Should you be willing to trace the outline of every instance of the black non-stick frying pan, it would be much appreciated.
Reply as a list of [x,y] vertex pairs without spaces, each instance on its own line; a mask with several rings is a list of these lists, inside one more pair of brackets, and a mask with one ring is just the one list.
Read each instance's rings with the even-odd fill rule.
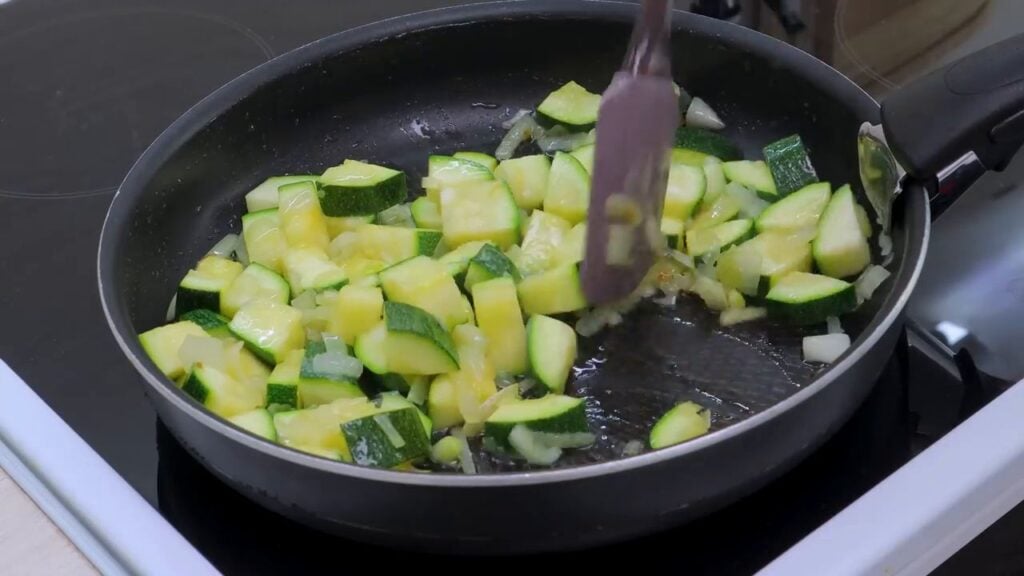
[[[864,398],[895,345],[905,304],[922,267],[929,230],[929,194],[959,192],[954,183],[973,167],[1000,168],[1021,143],[1024,96],[1024,39],[1018,38],[944,74],[932,76],[892,97],[882,112],[898,159],[913,176],[896,202],[892,231],[895,254],[891,278],[843,326],[856,340],[840,360],[824,370],[801,362],[801,330],[761,322],[723,330],[701,306],[684,300],[674,311],[654,306],[638,308],[624,323],[587,341],[573,392],[586,396],[600,442],[546,470],[520,470],[517,465],[478,454],[481,475],[425,474],[364,468],[318,458],[258,439],[204,410],[159,373],[138,344],[137,334],[161,323],[177,282],[214,242],[235,226],[243,209],[243,194],[269,175],[316,172],[350,157],[400,166],[414,183],[424,174],[427,154],[462,149],[494,149],[502,136],[501,123],[518,109],[534,107],[549,91],[571,79],[601,91],[621,62],[637,6],[602,2],[556,2],[544,0],[488,4],[440,10],[387,21],[331,36],[266,63],[227,85],[187,112],[153,143],[130,172],[113,201],[102,235],[99,258],[100,293],[114,336],[142,376],[159,416],[182,444],[212,472],[259,503],[292,518],[332,532],[383,543],[443,551],[502,553],[578,548],[637,535],[696,518],[755,489],[792,466],[836,431]],[[672,41],[675,81],[712,103],[728,125],[725,133],[750,156],[777,138],[799,132],[822,179],[860,189],[856,137],[863,122],[879,122],[880,106],[849,80],[806,53],[745,28],[677,12]],[[675,402],[689,397],[713,408],[713,433],[675,447],[626,458],[620,453],[627,440],[645,438],[653,420]]]

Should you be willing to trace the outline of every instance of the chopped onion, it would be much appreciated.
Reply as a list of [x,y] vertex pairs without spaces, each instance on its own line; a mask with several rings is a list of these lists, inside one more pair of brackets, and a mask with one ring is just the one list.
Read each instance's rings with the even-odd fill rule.
[[224,372],[226,359],[222,341],[212,337],[187,335],[178,350],[178,356],[184,366],[190,367],[196,364],[201,364]]
[[720,254],[720,248],[716,247],[704,255],[697,269],[699,275],[702,275],[713,280],[717,280],[718,279],[716,267]]
[[316,294],[313,290],[308,290],[303,292],[293,299],[291,303],[292,306],[300,310],[312,310],[317,307],[316,298]]
[[892,254],[893,246],[892,238],[888,234],[884,232],[880,232],[879,237],[879,244],[880,252],[882,256],[888,256]]
[[316,372],[332,378],[340,380],[347,379],[354,380],[359,378],[363,371],[363,365],[359,360],[353,357],[333,352],[327,352],[313,356],[312,367]]
[[827,331],[828,334],[838,334],[843,333],[843,331],[839,318],[834,316],[830,316],[826,319]]
[[559,151],[567,152],[588,144],[593,143],[595,137],[590,133],[570,133],[560,126],[556,126],[550,130],[544,130],[538,127],[533,130],[533,136],[535,141],[542,151],[549,154]]
[[511,401],[520,399],[519,387],[516,385],[511,385],[503,388],[491,396],[480,405],[480,410],[484,420],[489,417],[502,405]]
[[725,187],[725,192],[735,200],[739,206],[741,218],[753,219],[757,218],[771,203],[759,198],[755,192],[736,182],[731,182]]
[[502,161],[506,160],[512,157],[519,145],[531,137],[533,132],[538,126],[531,115],[525,115],[514,123],[499,145],[495,153],[495,158]]
[[377,223],[383,225],[415,228],[415,224],[411,212],[410,206],[406,204],[399,204],[386,209],[377,214]]
[[767,317],[767,312],[766,308],[758,307],[746,307],[744,308],[730,308],[722,312],[719,317],[719,323],[723,326],[731,326],[742,323],[761,319]]
[[560,448],[579,448],[592,445],[596,441],[596,436],[591,433],[551,433],[547,432],[531,431],[538,442],[544,446]]
[[329,307],[334,306],[339,291],[331,290],[326,290],[316,294],[315,301],[318,306]]
[[832,363],[837,359],[850,347],[851,343],[849,335],[841,333],[805,337],[802,342],[804,360],[808,362],[813,362]]
[[175,319],[176,315],[176,306],[177,292],[170,301],[165,317],[166,322],[171,322]]
[[642,453],[644,449],[644,443],[639,440],[630,440],[623,446],[622,453],[622,457],[630,457],[638,455]]
[[691,256],[674,249],[669,250],[669,256],[674,260],[685,267],[691,270],[695,269],[695,263]]
[[516,383],[516,379],[514,375],[507,373],[502,372],[497,374],[495,378],[495,383],[498,388],[504,388],[511,385]]
[[678,296],[678,292],[671,292],[666,294],[662,297],[652,299],[652,302],[660,306],[667,307],[671,307],[675,306]]
[[622,323],[622,317],[620,313],[612,307],[604,306],[595,308],[583,314],[576,323],[575,329],[581,336],[588,337],[600,332],[606,326],[613,326]]
[[514,125],[527,116],[531,114],[531,110],[527,109],[520,109],[510,118],[501,124],[502,128],[506,130],[511,129]]
[[711,310],[720,311],[726,310],[728,306],[727,294],[723,286],[719,282],[704,276],[698,275],[694,284],[693,290],[705,303]]
[[228,258],[234,253],[240,237],[236,234],[228,234],[219,241],[208,251],[207,255],[213,255]]
[[855,288],[857,296],[860,301],[870,300],[876,289],[892,274],[887,270],[881,266],[873,265],[869,265],[855,282]]
[[322,334],[322,338],[325,348],[325,352],[339,354],[344,356],[348,356],[350,355],[347,347],[345,343],[341,338],[334,334],[326,333],[326,332]]
[[250,264],[250,260],[246,245],[243,240],[239,240],[236,245],[235,250],[235,254],[236,260],[244,266],[248,266]]
[[698,97],[694,97],[687,108],[685,116],[685,125],[713,130],[719,130],[725,127],[724,123],[713,109],[702,99]]
[[429,381],[425,379],[421,379],[412,383],[406,396],[407,400],[415,404],[422,406],[427,399],[429,387]]
[[518,384],[519,391],[521,395],[526,393],[537,385],[538,383],[537,381],[531,378],[526,378],[521,381]]
[[476,474],[477,470],[469,444],[463,431],[459,429],[456,429],[451,432],[451,436],[460,440],[461,444],[459,459],[460,465],[463,473],[468,474]]
[[508,436],[508,440],[512,447],[531,464],[544,465],[553,464],[561,456],[562,450],[558,447],[542,445],[534,432],[522,424],[517,424]]
[[389,443],[396,448],[401,448],[406,445],[406,441],[395,427],[390,418],[387,414],[377,414],[373,416],[373,420],[384,433],[388,439]]

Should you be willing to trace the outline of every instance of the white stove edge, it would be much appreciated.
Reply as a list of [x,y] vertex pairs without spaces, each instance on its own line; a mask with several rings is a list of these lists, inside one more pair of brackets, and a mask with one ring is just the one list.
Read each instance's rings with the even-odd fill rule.
[[789,576],[797,574],[916,576],[930,573],[1024,499],[1024,421],[1020,416],[1024,411],[1024,387],[1019,383],[1012,387],[758,572],[758,576]]
[[19,378],[4,362],[0,360],[0,453],[0,465],[68,537],[103,575],[143,574],[157,576],[186,574],[198,576],[220,573]]

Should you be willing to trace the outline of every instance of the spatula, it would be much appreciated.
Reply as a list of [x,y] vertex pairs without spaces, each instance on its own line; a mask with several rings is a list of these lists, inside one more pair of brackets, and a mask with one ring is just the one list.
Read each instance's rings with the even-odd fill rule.
[[615,75],[603,96],[596,129],[596,144],[584,260],[581,266],[581,282],[585,297],[591,305],[607,304],[627,297],[639,284],[652,265],[663,244],[660,226],[674,131],[679,122],[678,95],[672,82],[669,44],[671,0],[644,0],[634,28],[623,67]]

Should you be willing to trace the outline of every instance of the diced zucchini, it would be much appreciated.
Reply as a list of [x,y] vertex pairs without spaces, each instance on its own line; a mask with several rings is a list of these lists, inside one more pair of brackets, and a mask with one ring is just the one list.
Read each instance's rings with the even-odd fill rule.
[[818,223],[818,234],[813,243],[814,257],[820,272],[835,278],[845,278],[857,275],[870,263],[871,258],[869,246],[857,214],[857,202],[850,187],[846,185],[835,192],[824,211]]
[[575,264],[583,261],[584,257],[587,230],[585,222],[581,222],[573,227],[565,236],[562,242],[561,248],[556,259],[556,264]]
[[411,204],[397,204],[378,213],[374,217],[373,224],[384,226],[408,228],[416,228],[411,211]]
[[522,275],[529,275],[548,270],[558,262],[561,249],[565,236],[573,225],[562,217],[539,210],[535,210],[529,218],[518,261]]
[[671,156],[671,164],[683,164],[698,167],[702,167],[705,162],[709,159],[713,159],[717,160],[717,158],[695,150],[676,147],[672,149]]
[[191,321],[183,320],[178,322],[157,327],[142,333],[139,337],[140,343],[147,354],[160,371],[173,381],[184,375],[186,369],[179,357],[178,352],[187,336],[201,337],[206,335],[202,327]]
[[364,215],[360,216],[340,217],[325,217],[329,236],[333,239],[345,232],[353,232],[358,230],[364,225],[373,223],[376,219],[376,215]]
[[416,227],[427,230],[441,230],[443,223],[438,203],[424,196],[418,198],[411,203],[411,212]]
[[455,382],[450,374],[443,374],[435,377],[431,384],[428,392],[427,413],[431,417],[434,430],[440,430],[462,424],[464,420],[459,407],[458,393]]
[[363,364],[365,368],[378,375],[388,374],[387,358],[385,348],[385,341],[388,335],[386,323],[381,321],[372,328],[357,337],[354,347],[354,354]]
[[290,350],[283,361],[275,366],[268,379],[266,389],[266,408],[272,412],[277,412],[285,410],[294,410],[302,407],[299,396],[299,380],[301,367],[305,354],[304,350]]
[[692,150],[716,157],[724,161],[740,160],[742,156],[740,150],[729,140],[717,132],[688,126],[679,126],[675,134],[675,147]]
[[307,408],[329,403],[341,398],[353,398],[365,396],[361,389],[352,379],[343,378],[319,370],[315,361],[317,356],[326,352],[326,348],[323,342],[312,341],[307,343],[302,362],[300,366],[298,392],[302,407]]
[[495,176],[507,183],[514,197],[516,204],[521,208],[528,210],[538,208],[542,205],[546,195],[551,163],[549,158],[544,153],[505,160],[495,169]]
[[791,272],[775,281],[766,298],[767,308],[770,314],[796,324],[813,324],[823,322],[830,316],[838,317],[856,308],[857,302],[853,284],[826,276],[801,272]]
[[220,339],[231,335],[228,325],[230,319],[210,310],[202,309],[196,309],[181,315],[180,320],[193,322],[199,326],[209,335]]
[[866,239],[870,239],[872,235],[872,224],[865,208],[859,204],[857,204],[856,209],[858,221],[860,225],[863,234]]
[[763,156],[775,183],[779,198],[783,198],[792,193],[818,181],[817,175],[801,139],[797,133],[763,147]]
[[432,315],[445,327],[450,328],[467,320],[465,312],[462,306],[461,294],[453,278],[444,264],[424,256],[420,256],[401,263],[385,270],[380,273],[381,285],[385,295],[389,301],[407,304],[424,310]]
[[543,204],[544,211],[561,217],[573,224],[580,222],[586,219],[590,198],[590,175],[577,159],[568,153],[556,152],[550,169],[546,194]]
[[706,188],[706,180],[703,168],[684,164],[672,164],[669,173],[663,212],[663,216],[686,222],[690,217],[704,196]]
[[267,300],[284,304],[289,304],[290,290],[288,282],[274,271],[259,264],[252,263],[241,274],[237,276],[228,288],[221,293],[220,304],[220,311],[229,318],[233,317],[240,307],[251,301],[258,300]]
[[338,454],[340,459],[351,460],[349,449],[341,430],[341,425],[345,422],[372,414],[378,409],[366,398],[350,398],[338,400],[315,408],[276,413],[273,417],[279,443],[286,446],[302,450],[313,449],[315,454],[325,450]]
[[763,211],[757,220],[757,228],[759,232],[772,231],[799,231],[815,228],[831,196],[831,185],[827,182],[811,183],[802,189],[798,190],[779,200]]
[[233,334],[241,340],[255,355],[268,364],[274,364],[284,361],[289,351],[304,348],[305,340],[301,312],[289,306],[274,302],[258,300],[248,303],[237,312],[229,325]]
[[282,230],[290,248],[311,248],[326,251],[330,241],[325,218],[319,199],[317,185],[307,181],[285,185],[280,188],[280,201],[279,216]]
[[284,260],[285,273],[291,288],[291,292],[297,295],[309,290],[319,291],[331,289],[337,289],[347,284],[348,278],[344,270],[331,261],[323,251],[313,248],[298,248],[289,250],[286,254]]
[[538,123],[546,127],[560,125],[572,132],[583,132],[588,131],[595,127],[601,100],[601,95],[592,93],[574,81],[570,81],[548,95],[538,106],[536,110],[536,118]]
[[464,439],[453,436],[445,436],[433,445],[431,452],[431,460],[436,463],[448,466],[452,466],[459,462],[463,448]]
[[423,186],[427,197],[437,203],[441,203],[440,193],[442,189],[460,185],[470,182],[490,181],[494,179],[493,173],[485,166],[471,160],[461,159],[449,156],[433,155],[428,158],[428,176],[424,179]]
[[454,158],[472,161],[485,167],[492,172],[494,172],[498,165],[497,159],[490,155],[484,153],[471,151],[460,151],[453,154]]
[[763,161],[738,160],[723,163],[722,167],[725,177],[731,182],[736,182],[756,191],[761,197],[769,201],[775,201],[779,196],[767,164]]
[[689,225],[689,231],[713,227],[727,222],[737,216],[740,211],[740,205],[732,195],[728,194],[722,193],[710,204],[704,203]]
[[383,313],[384,298],[382,290],[376,287],[348,285],[339,290],[331,311],[331,317],[329,327],[330,332],[339,336],[349,345],[353,345],[359,336],[367,332],[380,323]]
[[209,255],[200,260],[196,267],[189,271],[180,283],[177,292],[176,312],[179,316],[190,311],[200,309],[220,311],[221,293],[227,289],[235,279],[243,271],[243,267],[240,263],[215,255]]
[[256,212],[252,212],[242,217],[243,238],[250,262],[259,264],[277,272],[283,272],[283,258],[288,249],[288,244],[282,228],[278,208]]
[[181,389],[210,410],[220,416],[228,418],[262,407],[264,402],[262,392],[257,388],[245,385],[213,367],[197,364],[196,363]]
[[270,441],[276,441],[278,436],[274,427],[272,415],[265,408],[258,408],[249,412],[242,413],[229,418],[232,423],[247,431]]
[[596,144],[587,144],[571,151],[570,153],[590,175],[593,172],[594,156],[596,148]]
[[279,205],[279,188],[285,185],[305,181],[315,182],[317,176],[307,175],[287,175],[285,176],[275,176],[269,178],[245,195],[245,199],[247,207],[247,212],[252,213],[272,209],[277,209]]
[[391,264],[401,262],[419,255],[433,256],[442,236],[440,232],[433,230],[374,225],[365,225],[358,230],[359,238],[358,245],[360,255],[366,258]]
[[389,371],[405,374],[422,375],[431,375],[456,371],[459,367],[458,355],[452,338],[440,323],[429,313],[417,307],[397,302],[385,302],[385,320],[387,327],[387,335],[384,345],[387,364]]
[[577,336],[574,328],[558,320],[544,315],[533,315],[527,323],[527,345],[530,371],[551,393],[563,394],[571,370],[575,362],[577,351]]
[[721,161],[713,157],[705,160],[701,166],[705,175],[706,188],[702,202],[708,204],[712,204],[721,196],[725,189],[726,185],[726,181]]
[[675,249],[683,246],[684,242],[684,236],[685,224],[683,221],[669,217],[663,217],[661,224],[661,233],[665,236],[668,246]]
[[501,181],[463,183],[456,187],[446,188],[441,191],[441,207],[444,240],[447,246],[454,248],[471,241],[489,241],[504,249],[519,241],[520,214],[513,197],[506,184]]
[[379,285],[379,280],[378,273],[384,269],[388,268],[388,264],[380,261],[357,256],[349,259],[338,265],[344,272],[349,281],[347,285],[353,285],[374,287]]
[[585,405],[583,399],[556,394],[550,394],[538,399],[529,399],[503,404],[485,422],[485,435],[493,440],[499,447],[510,448],[508,437],[514,427],[520,424],[536,432],[563,433],[584,433],[589,431],[585,410]]
[[463,285],[467,291],[472,290],[475,284],[493,279],[507,276],[517,281],[521,278],[516,267],[508,257],[494,246],[486,243],[475,256],[470,260]]
[[418,409],[411,405],[397,410],[380,410],[373,414],[345,422],[341,426],[342,433],[350,450],[352,461],[359,465],[383,468],[390,468],[406,462],[428,457],[430,453],[430,440],[423,427]]
[[472,286],[473,300],[477,324],[487,340],[487,355],[497,372],[514,375],[527,373],[527,351],[526,332],[518,299],[515,283],[512,278],[503,277],[477,283]]
[[710,428],[710,410],[691,401],[687,401],[677,405],[663,415],[651,429],[649,443],[652,449],[658,449],[681,443],[706,434]]
[[475,241],[464,244],[441,256],[438,261],[446,267],[450,275],[454,277],[464,274],[468,268],[469,262],[480,250],[485,245],[489,242]]
[[687,231],[685,235],[687,251],[693,257],[702,256],[717,249],[720,250],[749,239],[753,234],[754,225],[752,220],[746,219],[740,219],[720,224],[713,227]]
[[355,216],[375,214],[404,201],[407,194],[406,176],[403,172],[389,168],[349,159],[340,165],[327,169],[319,178],[321,193],[320,202],[325,215],[333,217]]
[[523,311],[528,315],[541,314],[551,315],[578,310],[588,306],[580,284],[579,270],[575,264],[559,265],[552,269],[523,279],[517,287]]
[[759,235],[749,242],[759,250],[762,257],[762,267],[761,272],[763,279],[778,278],[790,272],[810,272],[812,265],[811,244],[805,239],[797,235],[768,232]]

